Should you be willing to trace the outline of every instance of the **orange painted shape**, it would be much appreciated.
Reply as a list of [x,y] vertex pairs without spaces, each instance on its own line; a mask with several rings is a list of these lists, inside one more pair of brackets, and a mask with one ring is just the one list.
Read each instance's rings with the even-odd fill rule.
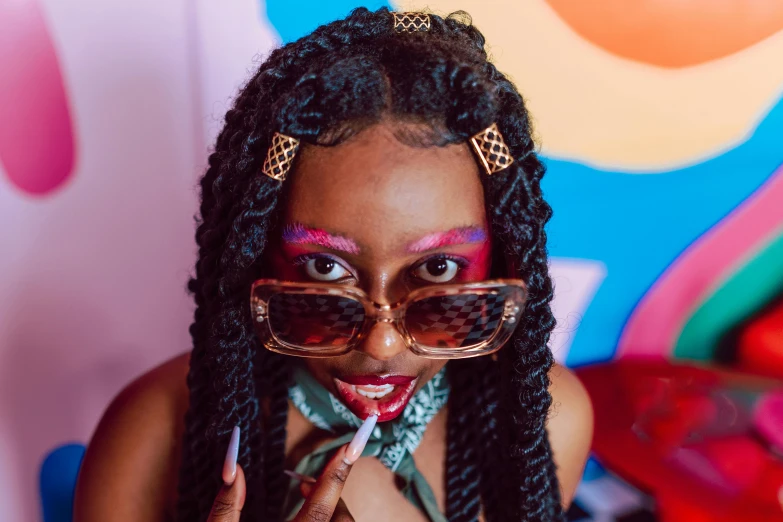
[[636,1],[612,0],[577,1],[571,0],[545,0],[578,35],[616,55],[657,66],[675,68],[691,66],[727,56],[756,44],[783,29],[783,3],[779,0],[690,0],[686,1],[656,0]]

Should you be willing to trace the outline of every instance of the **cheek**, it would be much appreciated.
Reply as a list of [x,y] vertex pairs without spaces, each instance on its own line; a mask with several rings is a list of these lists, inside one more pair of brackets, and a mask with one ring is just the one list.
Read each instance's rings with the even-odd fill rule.
[[275,279],[292,282],[298,282],[308,280],[303,276],[301,267],[294,264],[291,260],[302,254],[313,253],[309,250],[304,248],[287,246],[285,247],[277,247],[269,258],[269,262],[272,269],[272,274]]
[[438,373],[448,362],[444,360],[426,359],[426,363],[428,367],[426,374],[426,381],[428,381]]
[[276,254],[270,258],[273,277],[280,280],[287,281],[299,281],[301,278],[301,273],[297,266],[294,265],[289,262],[282,255]]
[[305,365],[310,373],[319,380],[323,380],[328,379],[328,375],[330,374],[330,368],[334,366],[334,361],[328,362],[324,359],[320,358],[305,358]]
[[489,276],[491,255],[491,246],[489,242],[485,242],[480,248],[470,255],[465,256],[468,260],[468,264],[460,273],[459,279],[463,282],[483,281]]

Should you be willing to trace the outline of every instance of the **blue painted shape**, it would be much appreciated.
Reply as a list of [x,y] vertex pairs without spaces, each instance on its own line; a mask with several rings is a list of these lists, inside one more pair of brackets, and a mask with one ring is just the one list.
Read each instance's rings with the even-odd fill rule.
[[41,465],[39,481],[44,522],[72,522],[73,500],[77,476],[86,448],[81,444],[66,444],[53,449],[46,457]]
[[606,475],[606,472],[603,466],[598,461],[595,456],[591,455],[588,460],[585,467],[582,479],[582,481],[589,481],[597,479],[602,477]]
[[392,8],[388,1],[378,0],[357,1],[353,0],[331,0],[326,2],[322,0],[303,0],[295,2],[280,0],[266,0],[266,14],[272,25],[277,31],[284,43],[292,42],[311,32],[319,26],[329,22],[343,18],[349,14],[352,9],[359,7],[365,7],[373,11],[383,7]]
[[549,251],[554,256],[600,260],[607,266],[607,276],[583,316],[566,361],[571,367],[613,358],[622,330],[634,308],[653,283],[684,250],[752,194],[783,164],[783,99],[780,99],[745,142],[715,157],[695,165],[654,174],[635,174],[597,169],[587,165],[569,161],[545,159],[548,170],[542,185],[545,196],[554,209],[554,216],[548,227]]

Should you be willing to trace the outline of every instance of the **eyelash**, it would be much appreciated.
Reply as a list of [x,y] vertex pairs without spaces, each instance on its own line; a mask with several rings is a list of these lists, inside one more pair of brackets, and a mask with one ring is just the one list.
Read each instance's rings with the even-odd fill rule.
[[313,253],[309,254],[303,254],[295,258],[291,263],[295,266],[300,267],[304,265],[309,261],[315,259],[328,259],[340,265],[355,278],[356,276],[347,263],[338,257],[326,254]]
[[305,264],[309,261],[313,259],[320,258],[326,258],[331,259],[337,262],[338,260],[330,256],[322,254],[303,254],[298,256],[292,260],[292,264],[296,266],[300,266]]
[[413,278],[419,280],[421,279],[413,274],[413,272],[420,267],[433,260],[443,259],[452,261],[458,265],[459,269],[457,274],[469,265],[469,262],[464,258],[446,254],[434,254],[423,259],[411,267],[410,271]]

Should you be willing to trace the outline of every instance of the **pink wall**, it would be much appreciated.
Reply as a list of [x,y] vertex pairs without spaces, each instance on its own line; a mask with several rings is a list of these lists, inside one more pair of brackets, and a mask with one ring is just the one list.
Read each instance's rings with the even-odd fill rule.
[[[221,46],[214,33],[199,37],[199,5],[185,0],[117,2],[90,0],[0,0],[0,25],[26,23],[35,38],[49,38],[54,51],[53,67],[58,67],[73,126],[75,165],[67,181],[45,195],[33,195],[15,183],[0,161],[0,521],[38,521],[37,470],[45,452],[67,441],[87,441],[108,401],[134,376],[191,346],[187,330],[193,308],[184,288],[195,258],[193,215],[197,208],[196,183],[206,161],[206,140],[217,128],[228,98],[245,74],[252,55],[273,42],[269,32],[261,37],[257,18],[247,21],[254,29],[244,41],[239,32],[216,23],[222,39],[237,38]],[[40,110],[58,110],[41,108],[52,85],[31,84],[14,98],[0,100]],[[0,38],[0,55],[19,57],[20,49]],[[258,2],[236,2],[237,7],[257,15]],[[41,12],[43,23],[34,27],[29,13]],[[199,56],[206,43],[212,47],[208,56]],[[4,125],[24,125],[22,116]],[[251,42],[255,50],[239,51]]]
[[[42,71],[38,77],[60,77],[71,123],[75,164],[66,180],[43,195],[34,195],[5,170],[0,144],[0,479],[0,520],[38,520],[37,473],[43,456],[55,446],[70,441],[87,442],[110,398],[134,377],[174,355],[190,349],[188,330],[193,306],[184,288],[195,260],[193,215],[197,212],[197,182],[206,164],[207,148],[221,124],[231,97],[244,80],[255,56],[273,47],[277,36],[261,18],[262,5],[254,0],[240,0],[219,6],[207,0],[104,2],[93,0],[0,0],[0,33],[4,23],[13,24],[26,39],[22,48],[51,48],[51,71]],[[0,105],[12,103],[24,124],[24,110],[55,114],[60,108],[51,106],[52,84],[32,81],[12,98],[0,99]],[[20,42],[0,38],[0,55],[19,64]],[[15,121],[2,123],[13,132]]]

